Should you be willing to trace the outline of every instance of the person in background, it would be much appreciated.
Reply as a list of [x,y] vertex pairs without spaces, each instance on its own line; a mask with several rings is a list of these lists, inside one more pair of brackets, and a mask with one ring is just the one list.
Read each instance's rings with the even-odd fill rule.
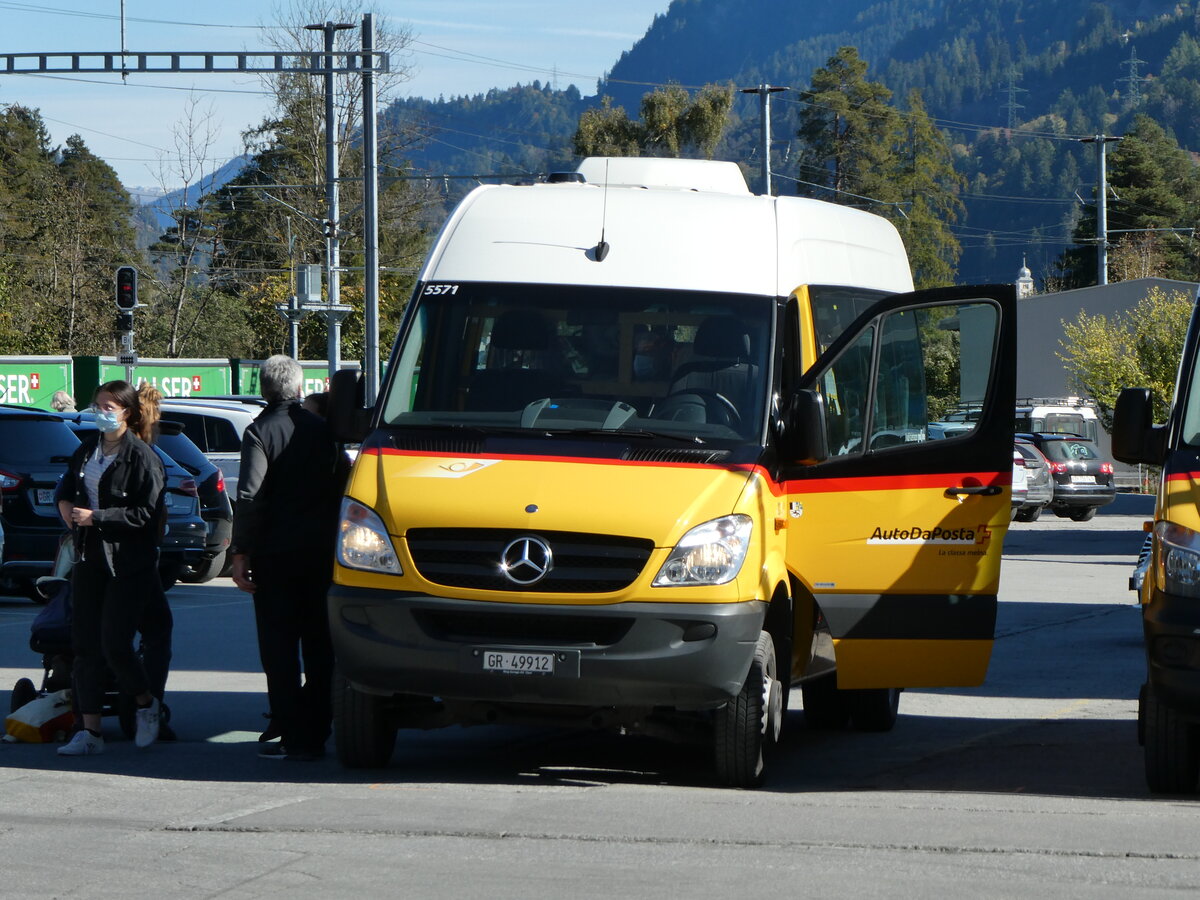
[[146,748],[158,738],[160,701],[153,693],[144,668],[132,645],[147,606],[161,592],[157,568],[164,513],[164,470],[160,459],[149,445],[159,413],[160,392],[146,383],[136,390],[127,382],[119,380],[104,383],[96,389],[92,405],[98,432],[82,439],[60,487],[59,514],[73,529],[77,561],[72,572],[72,646],[74,653],[73,684],[83,727],[57,751],[62,756],[92,755],[104,752],[101,722],[104,693],[110,670],[120,690],[137,700],[135,745]]
[[331,579],[338,507],[345,476],[345,461],[325,421],[302,407],[299,397],[303,375],[300,365],[289,356],[275,355],[266,360],[259,369],[261,392],[268,405],[243,434],[240,475],[231,547],[232,577],[239,589],[253,594],[260,658],[267,681],[272,733],[280,734],[280,742],[264,742],[258,755],[276,759],[311,760],[322,756],[330,733],[333,656],[325,599]]
[[65,390],[58,390],[52,396],[50,404],[52,410],[58,412],[74,412],[76,409],[74,398]]
[[328,391],[312,393],[305,397],[302,404],[305,409],[322,418],[327,418],[328,402]]

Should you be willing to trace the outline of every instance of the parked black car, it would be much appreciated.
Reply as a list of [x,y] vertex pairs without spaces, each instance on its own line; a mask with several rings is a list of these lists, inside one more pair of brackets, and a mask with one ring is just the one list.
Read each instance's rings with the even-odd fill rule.
[[223,471],[194,444],[184,431],[182,424],[165,418],[158,425],[157,444],[177,463],[189,472],[195,480],[200,506],[200,514],[206,524],[207,533],[204,557],[198,563],[187,565],[180,574],[180,580],[189,583],[205,583],[220,574],[225,566],[232,530],[233,512],[231,500],[227,490]]
[[1032,442],[1047,459],[1053,481],[1053,496],[1048,506],[1058,517],[1068,517],[1075,521],[1087,521],[1093,517],[1097,508],[1112,503],[1116,492],[1113,477],[1113,465],[1111,461],[1103,459],[1095,443],[1076,434],[1040,433],[1021,433],[1016,436]]
[[[162,540],[159,565],[159,575],[164,589],[170,589],[184,574],[205,564],[209,529],[201,514],[197,483],[192,473],[178,463],[159,445],[155,443],[154,448],[164,465],[165,481],[166,532]],[[91,412],[57,413],[65,420],[68,427],[81,437],[96,430]]]
[[44,601],[34,588],[35,578],[51,574],[61,535],[66,531],[53,498],[55,487],[79,441],[72,431],[57,414],[13,407],[0,407],[0,520],[4,533],[3,557],[0,563],[0,591],[27,596],[39,603]]

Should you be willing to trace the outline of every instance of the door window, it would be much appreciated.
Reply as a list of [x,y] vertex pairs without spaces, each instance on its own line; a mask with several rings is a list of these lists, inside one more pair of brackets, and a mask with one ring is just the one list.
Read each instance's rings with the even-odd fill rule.
[[998,324],[998,310],[989,302],[972,302],[960,304],[909,308],[886,314],[858,335],[817,378],[817,387],[825,399],[829,450],[834,457],[877,452],[938,439],[960,439],[976,429],[991,374]]

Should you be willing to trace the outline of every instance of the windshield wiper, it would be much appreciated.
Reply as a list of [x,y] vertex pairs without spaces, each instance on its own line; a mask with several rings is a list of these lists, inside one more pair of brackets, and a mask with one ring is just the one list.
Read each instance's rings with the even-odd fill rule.
[[610,437],[621,437],[646,439],[665,438],[673,441],[694,444],[703,445],[707,442],[698,436],[687,436],[661,432],[655,432],[642,429],[535,429],[550,436],[579,435]]
[[643,429],[563,428],[530,427],[524,428],[518,426],[453,423],[433,427],[445,427],[460,431],[469,431],[483,435],[496,434],[522,436],[526,437],[538,435],[549,437],[558,437],[576,435],[607,437],[649,439],[662,438],[675,442],[706,446],[706,441],[698,436],[688,436],[662,432],[656,432]]

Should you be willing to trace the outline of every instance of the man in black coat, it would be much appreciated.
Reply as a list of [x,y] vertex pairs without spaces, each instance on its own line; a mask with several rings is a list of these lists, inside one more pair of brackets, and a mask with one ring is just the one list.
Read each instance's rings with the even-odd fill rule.
[[232,542],[232,577],[239,588],[253,594],[261,663],[266,676],[273,731],[281,736],[279,744],[265,744],[259,756],[305,760],[322,756],[331,728],[331,685],[333,661],[325,599],[331,578],[338,508],[346,473],[346,462],[324,420],[304,409],[299,399],[303,375],[299,362],[278,354],[264,361],[259,372],[261,392],[269,405],[244,432]]

